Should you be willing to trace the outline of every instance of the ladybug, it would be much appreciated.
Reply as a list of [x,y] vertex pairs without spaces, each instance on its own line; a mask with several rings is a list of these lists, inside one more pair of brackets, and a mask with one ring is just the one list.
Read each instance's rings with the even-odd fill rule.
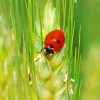
[[65,37],[63,31],[59,30],[61,29],[57,29],[53,31],[48,33],[46,36],[44,43],[44,52],[45,56],[52,56],[55,52],[59,52],[62,48],[64,45],[65,41]]

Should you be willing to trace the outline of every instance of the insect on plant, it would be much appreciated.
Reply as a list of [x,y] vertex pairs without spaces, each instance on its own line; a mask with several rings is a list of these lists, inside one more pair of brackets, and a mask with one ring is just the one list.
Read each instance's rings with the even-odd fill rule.
[[64,45],[65,41],[65,37],[63,32],[61,30],[57,29],[58,30],[55,30],[51,32],[49,32],[46,36],[44,43],[45,47],[44,48],[44,52],[45,56],[49,56],[47,57],[51,56],[56,52],[60,51]]

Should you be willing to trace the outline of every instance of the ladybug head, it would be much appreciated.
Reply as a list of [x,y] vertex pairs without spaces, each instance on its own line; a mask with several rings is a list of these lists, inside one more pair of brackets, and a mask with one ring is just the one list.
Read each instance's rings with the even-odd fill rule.
[[52,56],[54,54],[54,50],[53,49],[48,47],[44,47],[44,52],[45,56]]

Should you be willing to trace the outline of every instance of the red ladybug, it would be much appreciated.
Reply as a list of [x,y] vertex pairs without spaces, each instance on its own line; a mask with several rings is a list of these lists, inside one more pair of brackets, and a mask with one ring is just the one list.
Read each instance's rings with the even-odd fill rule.
[[52,56],[50,55],[54,54],[54,52],[59,52],[62,48],[64,46],[65,38],[64,34],[60,29],[56,29],[58,30],[55,30],[51,32],[49,32],[46,36],[44,43],[44,54],[47,56]]

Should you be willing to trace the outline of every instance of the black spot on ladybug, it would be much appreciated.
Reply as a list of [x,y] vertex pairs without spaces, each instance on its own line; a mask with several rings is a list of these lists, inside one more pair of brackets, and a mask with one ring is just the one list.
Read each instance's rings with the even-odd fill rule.
[[53,38],[51,35],[50,39],[52,40]]
[[52,45],[50,45],[50,48],[54,48],[54,46]]
[[60,44],[60,42],[61,41],[57,40],[57,43]]

